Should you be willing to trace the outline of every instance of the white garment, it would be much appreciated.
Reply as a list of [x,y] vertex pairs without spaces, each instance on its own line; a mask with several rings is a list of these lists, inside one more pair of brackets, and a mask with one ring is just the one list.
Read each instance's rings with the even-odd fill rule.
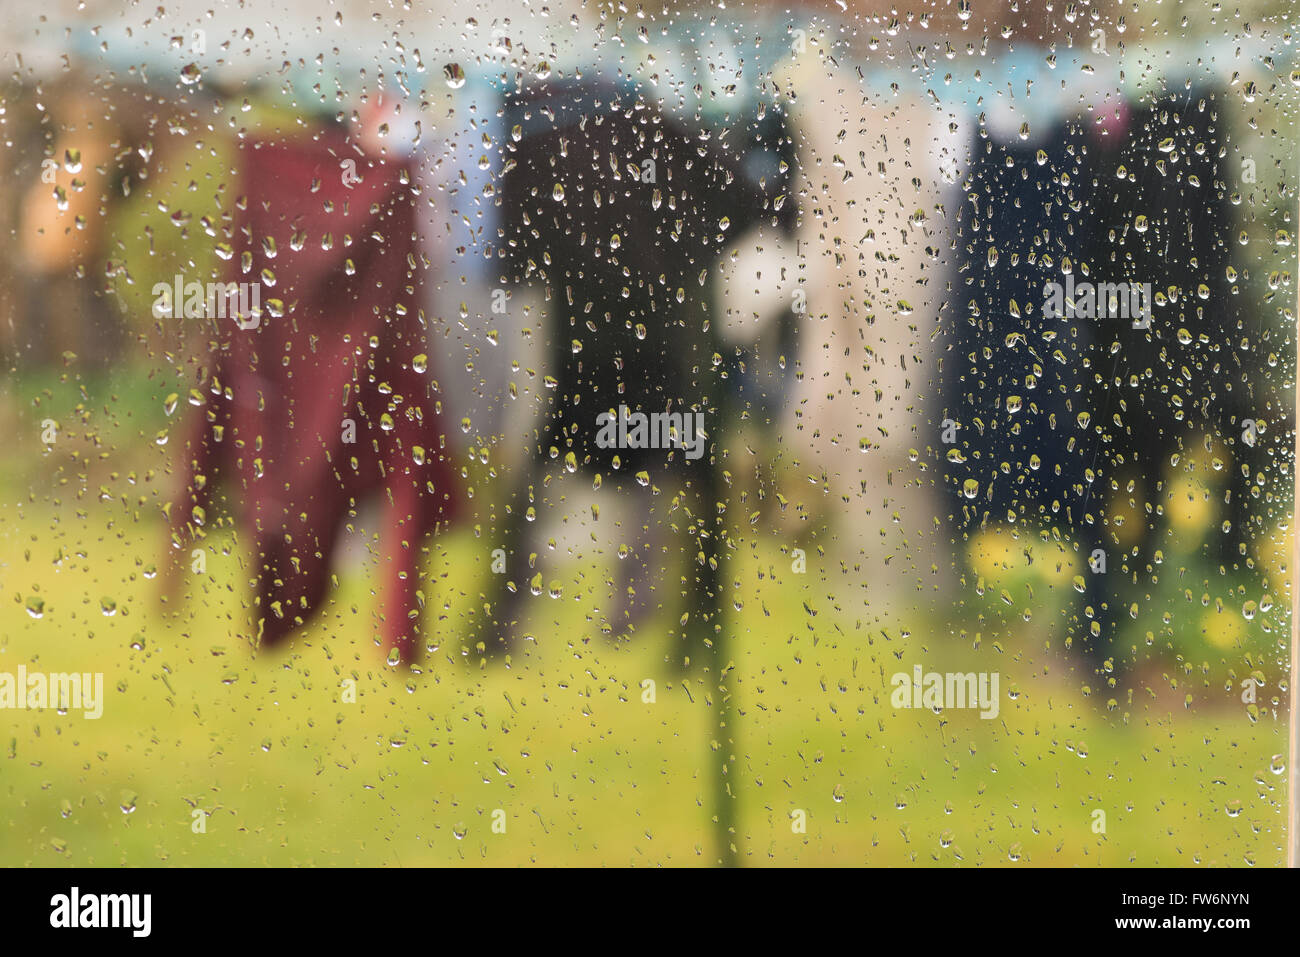
[[803,374],[791,390],[784,434],[801,476],[810,476],[828,489],[823,504],[838,541],[833,553],[845,561],[864,560],[873,570],[871,601],[889,605],[917,598],[906,586],[924,581],[927,588],[943,580],[930,572],[952,567],[951,547],[938,542],[936,472],[922,470],[931,429],[927,408],[937,383],[934,342],[950,267],[950,233],[957,198],[951,186],[967,163],[952,116],[931,100],[867,88],[857,72],[808,53],[789,78],[797,96],[794,119],[800,134],[799,200],[801,211],[799,271],[807,297],[807,313],[801,322],[798,368]]

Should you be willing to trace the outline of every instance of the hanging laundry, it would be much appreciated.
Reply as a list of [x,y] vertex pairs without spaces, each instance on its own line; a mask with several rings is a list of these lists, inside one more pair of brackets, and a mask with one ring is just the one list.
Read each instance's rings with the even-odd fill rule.
[[[734,239],[760,223],[788,230],[796,210],[777,199],[790,193],[778,164],[746,171],[748,152],[782,148],[783,130],[737,122],[731,136],[706,136],[648,102],[633,89],[596,81],[552,83],[509,98],[505,125],[512,130],[500,186],[502,283],[510,287],[530,280],[547,288],[548,368],[555,380],[533,450],[535,463],[554,463],[615,479],[645,470],[668,470],[690,478],[693,495],[690,514],[703,517],[703,530],[689,551],[706,555],[696,579],[694,654],[720,618],[718,503],[726,499],[720,481],[729,389],[709,308],[714,261]],[[600,415],[628,413],[701,415],[707,443],[699,456],[650,442],[610,442]],[[512,578],[523,572],[524,512],[544,481],[537,464],[515,482],[505,533]],[[517,592],[502,591],[497,600],[503,625],[513,620]],[[754,140],[765,132],[776,138],[771,144]]]
[[206,533],[214,485],[223,482],[236,506],[237,526],[250,541],[256,577],[255,604],[261,646],[277,645],[315,613],[326,597],[342,527],[365,498],[377,493],[383,505],[381,610],[383,647],[409,662],[417,655],[420,562],[424,538],[455,513],[455,481],[444,453],[444,427],[425,345],[423,318],[412,305],[422,279],[408,164],[369,162],[338,133],[324,131],[311,140],[245,141],[240,148],[241,187],[230,280],[260,285],[261,314],[220,321],[214,339],[215,364],[202,384],[202,408],[181,465],[183,493],[169,509],[178,548]]
[[1129,482],[1141,482],[1148,494],[1137,493],[1155,516],[1171,456],[1187,447],[1198,430],[1218,433],[1250,409],[1250,387],[1231,348],[1236,317],[1224,275],[1232,217],[1220,157],[1224,144],[1210,92],[1112,106],[1058,123],[1037,142],[980,130],[958,220],[955,289],[945,327],[942,398],[933,420],[954,534],[960,541],[991,524],[1057,529],[1073,540],[1090,563],[1072,629],[1098,659],[1112,653],[1127,581],[1148,564],[1156,541],[1148,515],[1135,522],[1113,521],[1133,497]]

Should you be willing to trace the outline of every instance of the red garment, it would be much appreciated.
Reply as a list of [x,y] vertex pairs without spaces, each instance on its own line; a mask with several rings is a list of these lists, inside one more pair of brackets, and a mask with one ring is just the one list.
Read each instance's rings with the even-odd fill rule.
[[[238,506],[237,525],[253,543],[257,573],[256,599],[261,645],[276,645],[315,612],[326,592],[339,533],[349,514],[368,493],[382,492],[385,516],[381,535],[383,648],[397,647],[406,663],[414,658],[420,543],[452,511],[454,483],[431,374],[416,371],[415,357],[428,350],[417,311],[421,273],[411,170],[402,164],[367,164],[339,134],[327,133],[315,141],[280,143],[246,141],[241,145],[243,205],[234,230],[233,282],[260,282],[261,320],[258,328],[240,329],[233,319],[218,319],[216,367],[205,387],[207,402],[187,449],[184,492],[170,512],[176,533],[201,524],[215,477],[224,481]],[[341,162],[352,158],[363,181],[345,185]],[[355,443],[345,441],[348,421],[354,424]],[[244,255],[251,255],[251,268],[241,268]]]

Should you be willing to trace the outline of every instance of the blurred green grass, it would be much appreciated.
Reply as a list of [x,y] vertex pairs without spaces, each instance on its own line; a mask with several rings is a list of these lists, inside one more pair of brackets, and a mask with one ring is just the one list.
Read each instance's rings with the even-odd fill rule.
[[[427,542],[425,640],[436,647],[415,675],[389,668],[376,639],[378,542],[361,513],[326,607],[287,651],[254,654],[248,638],[246,554],[231,530],[210,535],[206,573],[192,578],[189,601],[162,614],[154,571],[165,559],[160,497],[170,483],[166,397],[179,389],[164,377],[117,372],[89,381],[63,371],[7,384],[2,412],[14,435],[0,475],[0,670],[103,671],[108,699],[101,720],[50,711],[0,711],[0,865],[376,865],[481,864],[698,865],[716,861],[712,747],[731,747],[741,862],[786,865],[1275,865],[1284,862],[1286,714],[1253,720],[1234,695],[1159,657],[1103,694],[1081,664],[1061,649],[1062,581],[1037,583],[1033,618],[995,620],[985,599],[919,595],[910,619],[861,605],[862,582],[810,548],[806,576],[790,573],[789,543],[750,529],[724,578],[739,609],[730,616],[725,687],[735,708],[729,737],[718,730],[718,679],[701,670],[683,678],[671,666],[681,611],[675,577],[661,579],[654,593],[663,606],[628,641],[606,638],[600,626],[609,591],[599,550],[555,550],[545,578],[563,583],[563,596],[528,599],[530,640],[508,662],[483,660],[472,628],[489,576],[490,549],[468,526]],[[998,719],[981,721],[976,711],[894,711],[888,677],[919,663],[928,669],[1000,671],[1002,698]],[[36,439],[45,415],[60,421],[60,441],[47,450]],[[346,678],[357,681],[356,704],[341,701]],[[807,812],[807,833],[792,831],[793,810]],[[656,702],[642,702],[643,680],[656,681]],[[192,833],[193,811],[206,812],[206,833]],[[493,810],[505,811],[505,834],[492,832]],[[1106,811],[1106,833],[1093,833],[1094,810]],[[984,641],[965,629],[984,613]],[[40,619],[27,613],[29,598],[45,601]]]
[[[175,622],[161,617],[145,569],[159,558],[164,531],[151,512],[112,501],[25,506],[0,543],[5,595],[0,669],[104,671],[108,698],[102,720],[32,711],[6,711],[0,777],[4,817],[0,862],[6,865],[515,864],[691,865],[713,862],[710,742],[716,706],[704,675],[681,682],[665,664],[665,633],[677,615],[667,608],[631,642],[612,643],[592,624],[582,582],[600,581],[597,561],[572,561],[558,569],[567,597],[533,599],[533,641],[506,665],[479,659],[460,626],[486,576],[486,549],[466,531],[433,542],[428,618],[438,648],[417,676],[388,669],[374,640],[375,604],[365,565],[346,568],[326,610],[287,652],[253,656],[247,641],[238,543],[217,537],[202,585]],[[868,632],[824,599],[825,585],[757,575],[789,562],[775,545],[741,550],[730,573],[751,597],[737,616],[727,685],[738,706],[735,747],[742,861],[755,864],[1279,865],[1284,848],[1285,778],[1269,771],[1271,758],[1287,751],[1284,722],[1251,722],[1240,707],[1184,711],[1174,697],[1139,690],[1124,713],[1101,713],[1081,697],[1070,663],[1040,648],[959,648],[932,622]],[[945,667],[1001,671],[1004,698],[997,721],[966,712],[893,711],[887,676],[940,653]],[[47,600],[43,618],[29,617],[23,596],[38,592]],[[807,834],[793,834],[789,814],[797,807],[808,812]],[[657,703],[642,704],[642,679],[658,682]],[[190,831],[194,808],[210,812],[203,835]],[[340,702],[341,683],[357,680],[357,703]],[[1092,833],[1094,809],[1106,810],[1107,834]],[[491,814],[505,810],[506,834],[492,833]],[[118,611],[106,618],[99,597],[112,597]]]

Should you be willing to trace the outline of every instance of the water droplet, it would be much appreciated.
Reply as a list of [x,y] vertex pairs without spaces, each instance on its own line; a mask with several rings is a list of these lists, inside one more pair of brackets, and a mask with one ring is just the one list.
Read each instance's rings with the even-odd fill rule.
[[466,80],[466,76],[461,66],[457,63],[450,63],[444,66],[443,73],[446,84],[450,89],[459,89],[464,86]]

